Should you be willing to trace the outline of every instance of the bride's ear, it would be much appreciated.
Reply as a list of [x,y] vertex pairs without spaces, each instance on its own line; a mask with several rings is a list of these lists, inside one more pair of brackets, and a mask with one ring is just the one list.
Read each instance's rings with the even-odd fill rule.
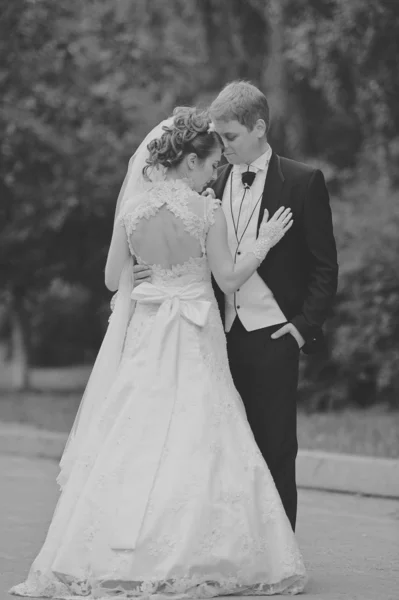
[[198,159],[197,155],[193,152],[191,153],[189,153],[186,157],[186,162],[189,169],[192,170],[196,167]]

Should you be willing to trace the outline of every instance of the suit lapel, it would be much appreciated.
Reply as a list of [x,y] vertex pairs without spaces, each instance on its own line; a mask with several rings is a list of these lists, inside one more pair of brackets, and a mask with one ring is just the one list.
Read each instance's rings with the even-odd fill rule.
[[[222,166],[218,169],[218,174],[217,178],[214,183],[210,187],[214,190],[216,198],[222,201],[223,197],[224,189],[228,180],[232,167],[229,163]],[[225,310],[224,295],[223,293],[212,276],[212,282],[216,298],[223,323],[225,319]]]
[[[257,227],[257,235],[259,232],[259,228],[266,208],[269,212],[270,218],[283,203],[283,195],[282,195],[285,179],[281,169],[280,158],[277,154],[273,152],[270,161],[267,174],[262,198]],[[228,164],[220,167],[218,176],[212,187],[215,190],[216,199],[223,200],[223,192],[232,168],[233,164]]]
[[282,204],[283,199],[282,194],[284,182],[284,176],[281,170],[280,157],[273,152],[270,161],[266,178],[259,215],[257,227],[257,235],[258,235],[261,222],[266,208],[269,212],[269,219]]
[[218,171],[218,175],[216,180],[212,186],[216,196],[216,198],[222,202],[224,189],[226,184],[232,168],[231,164],[221,166]]

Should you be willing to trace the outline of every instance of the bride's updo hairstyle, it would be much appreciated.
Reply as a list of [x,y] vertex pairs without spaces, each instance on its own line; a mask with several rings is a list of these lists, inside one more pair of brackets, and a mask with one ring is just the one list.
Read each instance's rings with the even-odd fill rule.
[[172,125],[163,127],[164,132],[160,138],[151,141],[147,147],[150,154],[146,166],[143,170],[144,176],[148,178],[148,170],[152,168],[160,165],[167,168],[177,167],[186,155],[194,152],[200,160],[204,160],[218,147],[223,147],[221,139],[215,131],[210,130],[211,121],[209,115],[205,112],[199,112],[197,109],[188,107],[178,107],[173,112],[174,120]]

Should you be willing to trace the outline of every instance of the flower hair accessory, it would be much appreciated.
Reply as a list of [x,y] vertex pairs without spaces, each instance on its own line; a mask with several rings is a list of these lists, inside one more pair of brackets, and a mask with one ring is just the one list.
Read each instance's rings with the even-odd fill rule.
[[209,134],[215,132],[215,126],[213,122],[211,121],[207,130],[208,135]]

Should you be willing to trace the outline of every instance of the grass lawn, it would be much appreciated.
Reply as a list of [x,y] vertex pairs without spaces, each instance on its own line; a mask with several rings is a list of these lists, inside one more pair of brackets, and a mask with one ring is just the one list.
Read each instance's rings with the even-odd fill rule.
[[340,412],[307,414],[300,412],[298,416],[298,428],[299,446],[303,449],[314,449],[352,454],[394,458],[399,458],[399,411],[390,411],[381,406],[368,409],[347,409]]
[[[313,449],[384,457],[399,458],[399,411],[392,412],[380,407],[364,410],[348,409],[342,412],[325,414],[316,413],[312,414],[299,413],[298,422],[299,446],[303,449]],[[74,391],[54,392],[48,391],[39,392],[12,393],[4,391],[0,392],[0,422],[18,422],[53,431],[68,432],[73,422],[81,397],[81,392]]]

